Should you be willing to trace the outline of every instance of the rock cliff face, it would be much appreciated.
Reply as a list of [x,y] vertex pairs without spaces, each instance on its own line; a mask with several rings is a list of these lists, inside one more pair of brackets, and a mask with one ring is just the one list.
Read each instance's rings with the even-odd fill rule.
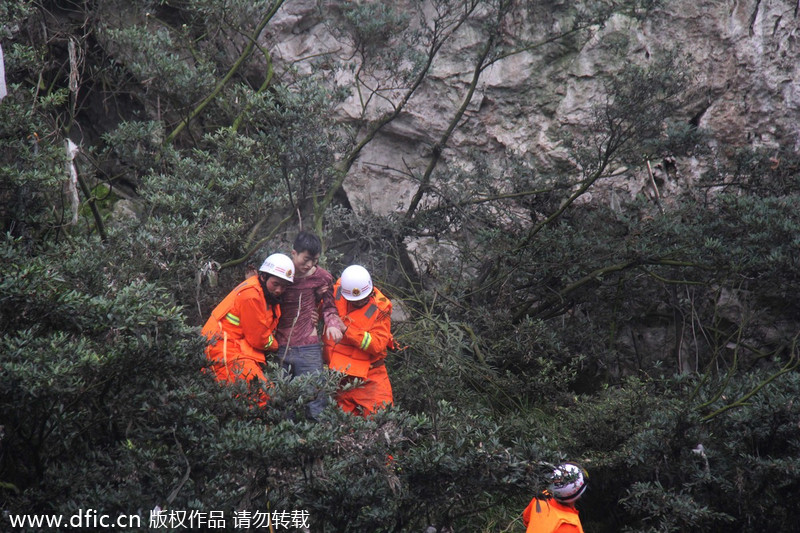
[[[599,181],[581,200],[621,207],[638,194],[653,195],[655,182],[664,205],[713,166],[720,165],[740,147],[793,150],[800,148],[800,2],[783,0],[743,0],[724,2],[705,0],[666,0],[644,17],[616,14],[601,25],[546,45],[515,52],[490,63],[482,72],[460,120],[442,149],[437,168],[469,167],[470,156],[481,153],[489,165],[499,165],[513,155],[518,161],[547,166],[564,157],[558,134],[590,122],[594,106],[604,101],[606,84],[628,61],[645,67],[667,49],[688,55],[687,72],[693,88],[677,119],[706,131],[711,157],[673,156],[666,154],[652,161],[653,181],[647,168],[620,168],[613,179]],[[481,47],[488,38],[489,15],[478,10],[447,38],[433,61],[428,75],[396,118],[386,125],[363,149],[343,184],[351,204],[357,212],[368,208],[382,214],[407,208],[418,188],[420,177],[433,157],[439,142],[465,99]],[[355,41],[336,29],[342,22],[329,19],[342,14],[334,1],[323,6],[312,0],[286,2],[265,36],[279,68],[319,74],[349,95],[337,106],[338,120],[353,127],[363,137],[368,129],[365,119],[374,120],[398,105],[412,81],[401,79],[404,64],[370,69]],[[681,337],[673,321],[643,319],[625,326],[619,337],[620,349],[645,359],[676,360],[678,368],[685,369],[691,339]],[[508,36],[547,36],[567,28],[569,3],[554,1],[525,3],[524,16],[503,22],[502,29]],[[436,2],[429,0],[416,12],[415,3],[400,0],[395,4],[402,13],[421,14],[419,27],[432,27]],[[436,253],[423,239],[406,243],[412,255],[424,257]],[[765,336],[780,333],[776,323],[764,324]],[[411,42],[389,42],[389,46],[400,47]],[[500,50],[512,51],[516,42]]]
[[[511,54],[485,69],[458,125],[444,147],[441,165],[457,165],[477,150],[491,161],[511,154],[545,163],[557,153],[557,130],[587,121],[593,104],[603,98],[603,83],[628,61],[644,65],[661,50],[676,49],[688,54],[697,96],[684,107],[682,119],[709,131],[711,148],[752,146],[796,148],[800,140],[800,32],[799,3],[785,0],[747,0],[727,2],[704,0],[666,0],[643,19],[617,14],[604,25],[548,46]],[[471,19],[453,32],[434,60],[429,74],[401,113],[366,146],[343,185],[353,206],[385,212],[408,206],[416,186],[404,176],[422,173],[435,145],[464,99],[479,49],[487,37],[479,8]],[[323,75],[350,94],[336,109],[340,120],[358,127],[362,118],[375,118],[393,108],[410,82],[399,79],[403,65],[367,72],[356,42],[333,29],[329,18],[340,12],[335,1],[322,6],[312,0],[286,2],[264,36],[264,43],[271,48],[279,72],[291,68]],[[565,7],[563,2],[553,1],[531,7],[521,20],[504,21],[504,30],[517,35],[549,35],[562,23],[557,16],[539,14]],[[649,180],[646,168],[630,169],[594,192],[595,201],[622,201],[647,189]],[[699,177],[705,164],[688,157],[671,162],[668,176],[657,160],[653,162],[663,196]],[[420,19],[431,25],[435,11],[435,2],[419,3],[399,1],[399,11],[425,15]],[[356,85],[355,73],[383,91],[366,102],[368,84]]]

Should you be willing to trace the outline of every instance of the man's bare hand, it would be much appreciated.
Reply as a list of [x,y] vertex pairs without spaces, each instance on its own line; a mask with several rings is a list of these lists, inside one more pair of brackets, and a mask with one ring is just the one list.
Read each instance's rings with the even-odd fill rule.
[[343,332],[339,328],[333,327],[327,327],[325,333],[326,337],[331,340],[335,342],[339,342],[343,336]]

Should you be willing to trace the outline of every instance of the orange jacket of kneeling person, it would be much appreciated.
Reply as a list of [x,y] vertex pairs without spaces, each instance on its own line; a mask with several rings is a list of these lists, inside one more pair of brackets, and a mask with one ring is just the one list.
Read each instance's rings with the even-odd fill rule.
[[232,382],[237,379],[251,380],[256,379],[266,381],[261,365],[265,364],[265,351],[277,351],[278,345],[273,336],[280,314],[280,306],[267,304],[258,275],[248,278],[234,289],[214,310],[201,331],[210,341],[206,350],[207,358],[214,363],[213,369],[218,381],[225,382]]
[[342,339],[336,342],[324,335],[324,358],[330,368],[364,380],[362,385],[346,391],[340,391],[337,397],[337,402],[344,411],[362,414],[370,414],[383,405],[393,403],[392,390],[384,362],[388,348],[392,345],[391,322],[392,303],[375,287],[366,304],[356,309],[341,293],[341,279],[334,285],[334,301],[340,316],[346,327]]

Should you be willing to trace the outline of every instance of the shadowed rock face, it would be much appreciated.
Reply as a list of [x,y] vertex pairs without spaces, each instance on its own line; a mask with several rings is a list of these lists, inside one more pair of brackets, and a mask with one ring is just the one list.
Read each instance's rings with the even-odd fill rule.
[[[677,48],[690,56],[691,79],[697,85],[681,119],[711,132],[711,146],[796,147],[800,138],[800,60],[800,29],[796,3],[776,0],[725,3],[708,0],[668,0],[642,21],[616,14],[604,26],[548,46],[513,54],[485,68],[461,120],[443,150],[440,165],[457,166],[465,163],[467,155],[478,151],[495,163],[511,154],[545,165],[558,158],[558,130],[587,123],[593,105],[602,99],[604,83],[627,61],[645,65],[664,49]],[[404,176],[422,173],[437,142],[464,99],[480,47],[486,38],[479,9],[471,20],[455,31],[442,47],[426,78],[399,116],[367,144],[343,185],[355,209],[365,205],[381,213],[408,206],[416,186]],[[361,75],[373,87],[383,87],[380,97],[365,98],[367,84],[357,91],[354,73],[367,66],[349,38],[335,29],[335,4],[326,5],[332,11],[322,16],[317,1],[286,2],[262,38],[274,55],[277,73],[291,65],[301,73],[315,73],[346,89],[349,95],[336,109],[341,121],[359,128],[361,117],[374,118],[392,110],[410,83],[399,79],[402,63]],[[504,30],[517,35],[547,35],[564,22],[551,13],[564,6],[559,2],[542,2],[521,18],[505,22]],[[653,162],[655,177],[663,195],[692,182],[704,169],[703,163],[691,158]],[[648,188],[649,179],[646,168],[628,169],[622,177],[593,191],[592,201],[622,201]],[[417,10],[401,1],[399,9],[410,14],[409,27],[420,24]],[[422,9],[429,24],[434,13],[429,5]]]

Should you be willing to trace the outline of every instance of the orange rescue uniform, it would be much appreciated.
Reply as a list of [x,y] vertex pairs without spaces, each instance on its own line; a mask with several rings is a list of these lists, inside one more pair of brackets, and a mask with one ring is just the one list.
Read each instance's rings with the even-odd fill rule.
[[577,509],[571,506],[563,504],[552,498],[533,498],[522,514],[523,522],[527,528],[525,533],[583,533],[582,527]]
[[341,340],[336,343],[324,335],[324,359],[330,368],[365,381],[362,385],[346,391],[340,391],[337,395],[337,402],[344,411],[367,415],[373,413],[385,404],[393,405],[392,390],[385,364],[388,348],[392,345],[391,322],[392,303],[376,288],[366,304],[360,308],[353,307],[340,293],[340,280],[334,285],[334,301],[340,317],[347,328]]
[[278,350],[278,343],[272,335],[280,317],[280,306],[267,304],[258,275],[248,278],[229,293],[214,310],[201,331],[210,341],[206,349],[207,358],[214,363],[212,367],[218,382],[232,382],[237,379],[267,381],[261,366],[266,363],[265,352]]

